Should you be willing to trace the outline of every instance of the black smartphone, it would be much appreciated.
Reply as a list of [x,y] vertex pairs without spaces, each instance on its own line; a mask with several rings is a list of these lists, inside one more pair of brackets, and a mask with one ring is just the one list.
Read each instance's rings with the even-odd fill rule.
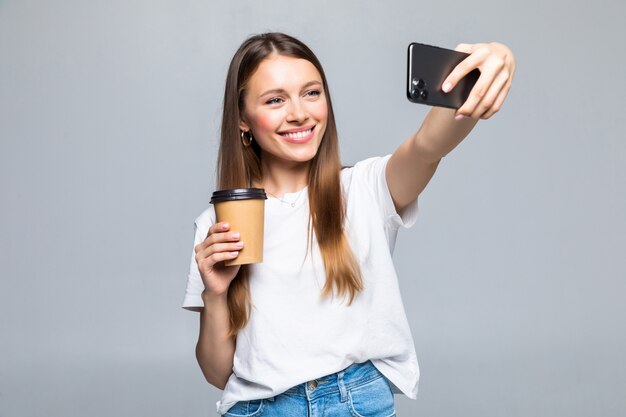
[[411,43],[408,48],[408,68],[407,97],[411,102],[457,109],[466,101],[472,88],[478,79],[480,72],[477,68],[468,74],[448,93],[442,92],[442,84],[446,78],[458,64],[466,58],[469,54],[434,46],[417,43]]

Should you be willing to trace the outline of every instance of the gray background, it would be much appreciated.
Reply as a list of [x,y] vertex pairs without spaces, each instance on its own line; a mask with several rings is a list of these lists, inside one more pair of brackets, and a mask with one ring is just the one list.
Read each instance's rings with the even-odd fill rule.
[[324,63],[336,108],[344,163],[390,152],[419,126],[428,108],[409,103],[404,95],[406,45],[413,40],[452,48],[459,42],[500,41],[512,47],[519,65],[513,88],[501,113],[477,127],[468,140],[446,158],[422,197],[418,225],[400,235],[395,260],[423,374],[417,402],[396,396],[399,416],[626,416],[626,279],[626,209],[625,78],[623,2],[520,1],[513,3],[491,0],[432,2],[317,1],[217,2],[190,0],[166,1],[0,0],[0,417],[53,416],[213,416],[220,391],[205,383],[194,357],[198,316],[180,309],[192,245],[193,220],[205,208],[213,185],[222,92],[228,62],[239,43],[250,34],[268,30],[284,30],[308,43]]

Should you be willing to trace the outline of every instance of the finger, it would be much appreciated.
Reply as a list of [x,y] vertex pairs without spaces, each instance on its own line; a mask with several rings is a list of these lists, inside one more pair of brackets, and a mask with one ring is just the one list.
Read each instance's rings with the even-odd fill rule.
[[[238,241],[241,237],[239,232],[226,232],[222,233],[216,232],[213,233],[209,232],[206,239],[195,246],[195,250],[196,254],[201,251],[207,248],[216,243]],[[217,228],[215,229],[219,230],[222,228]]]
[[228,222],[220,222],[212,225],[209,229],[206,237],[214,233],[229,231],[230,226]]
[[511,79],[507,78],[502,86],[498,89],[493,88],[493,94],[490,89],[489,95],[494,94],[493,99],[490,98],[488,102],[483,105],[483,102],[478,106],[481,107],[482,114],[477,114],[473,117],[484,119],[488,119],[500,110],[510,88],[510,80]]
[[456,46],[454,50],[460,52],[471,54],[476,48],[481,46],[484,44],[471,44],[461,43]]
[[214,244],[210,246],[203,250],[199,251],[196,255],[196,261],[211,257],[215,253],[239,251],[243,249],[244,243],[240,241],[238,242],[234,242]]
[[457,114],[461,114],[467,116],[471,116],[475,111],[477,106],[483,99],[489,90],[495,79],[501,71],[501,60],[496,60],[491,62],[491,63],[488,67],[484,68],[476,83],[470,92],[468,98],[462,106],[457,110]]
[[490,118],[494,114],[500,110],[506,97],[507,96],[511,86],[511,80],[509,80],[503,89],[501,90],[492,107],[483,117],[484,119]]
[[215,233],[209,236],[205,241],[208,245],[208,246],[212,245],[216,243],[231,242],[238,241],[241,237],[240,232],[227,232],[223,233]]
[[514,76],[516,68],[516,65],[515,61],[512,57],[512,56],[507,54],[504,58],[505,64],[505,66],[509,69],[510,75],[510,79],[512,80]]
[[480,118],[488,112],[489,112],[494,105],[497,98],[509,79],[509,74],[506,69],[499,72],[493,82],[490,86],[487,92],[482,99],[477,105],[471,115],[472,118]]
[[207,234],[204,240],[195,246],[195,252],[198,253],[198,251],[202,250],[211,244],[213,242],[208,240],[210,236],[212,236],[217,233],[222,232],[229,230],[230,225],[226,222],[220,222],[214,224],[208,229]]
[[472,71],[480,66],[488,56],[489,52],[488,48],[483,47],[479,47],[470,55],[458,64],[448,75],[444,81],[441,88],[446,93],[452,90],[457,85],[460,80]]
[[232,252],[222,252],[214,254],[210,257],[206,259],[210,262],[211,267],[213,267],[218,263],[234,259],[239,255],[239,251],[234,251]]

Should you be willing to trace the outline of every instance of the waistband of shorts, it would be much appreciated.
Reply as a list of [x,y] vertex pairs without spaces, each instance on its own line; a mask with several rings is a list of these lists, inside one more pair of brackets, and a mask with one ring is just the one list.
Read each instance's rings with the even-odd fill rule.
[[312,380],[295,386],[284,392],[284,394],[297,395],[312,398],[360,386],[383,376],[377,368],[369,360],[362,363],[355,363],[341,371]]

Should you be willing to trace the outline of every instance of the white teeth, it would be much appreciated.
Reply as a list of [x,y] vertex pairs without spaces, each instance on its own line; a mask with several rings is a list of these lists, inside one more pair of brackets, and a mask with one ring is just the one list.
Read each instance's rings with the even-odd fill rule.
[[283,136],[296,139],[301,139],[305,137],[311,133],[312,129],[312,128],[305,131],[298,132],[288,133],[283,134]]

